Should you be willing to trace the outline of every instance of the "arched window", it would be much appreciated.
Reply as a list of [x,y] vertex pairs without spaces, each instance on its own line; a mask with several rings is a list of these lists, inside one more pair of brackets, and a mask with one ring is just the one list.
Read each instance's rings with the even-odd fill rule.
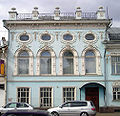
[[51,74],[51,55],[49,51],[43,51],[40,56],[40,74]]
[[27,51],[23,50],[19,52],[21,53],[18,54],[18,66],[17,64],[18,68],[17,67],[18,70],[18,74],[24,74],[22,75],[27,74],[29,74],[29,55]]
[[74,58],[73,53],[70,51],[65,51],[63,54],[63,74],[74,74],[74,59],[73,61]]
[[96,73],[96,58],[94,52],[91,50],[90,50],[86,52],[85,55],[85,72],[88,73]]

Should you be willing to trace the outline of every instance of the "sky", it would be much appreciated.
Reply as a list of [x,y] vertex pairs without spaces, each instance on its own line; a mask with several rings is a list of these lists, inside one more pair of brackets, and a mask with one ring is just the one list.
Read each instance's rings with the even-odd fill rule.
[[120,0],[0,0],[0,40],[3,37],[8,38],[7,30],[3,27],[3,23],[2,20],[5,20],[9,19],[9,15],[8,13],[11,9],[11,8],[15,7],[17,12],[20,13],[32,13],[32,11],[34,7],[38,7],[38,11],[41,13],[53,13],[55,8],[58,7],[59,7],[61,12],[75,12],[76,8],[79,7],[80,7],[83,12],[95,12],[97,11],[99,7],[103,6],[106,12],[109,16],[109,18],[112,18],[112,27],[120,27]]

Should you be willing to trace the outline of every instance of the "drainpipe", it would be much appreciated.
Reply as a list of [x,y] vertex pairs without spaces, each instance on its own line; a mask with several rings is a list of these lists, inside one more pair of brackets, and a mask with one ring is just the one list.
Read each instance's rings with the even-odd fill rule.
[[104,92],[105,96],[104,98],[105,100],[105,107],[107,107],[107,94],[106,93],[107,89],[107,85],[106,72],[106,49],[105,47],[104,56],[104,75],[105,87],[105,94]]

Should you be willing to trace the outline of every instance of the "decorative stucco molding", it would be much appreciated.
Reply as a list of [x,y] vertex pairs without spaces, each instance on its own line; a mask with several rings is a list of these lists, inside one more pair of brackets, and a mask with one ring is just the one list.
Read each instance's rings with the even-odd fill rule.
[[52,66],[51,73],[52,74],[46,74],[49,75],[56,75],[56,57],[55,52],[52,50],[53,49],[47,46],[44,46],[44,47],[40,49],[37,53],[36,59],[37,57],[37,62],[36,75],[40,75],[40,56],[42,52],[48,50],[50,52],[51,56],[51,61],[52,65],[51,68]]
[[82,70],[81,75],[85,75],[86,74],[85,69],[85,53],[89,50],[93,50],[95,54],[96,58],[96,74],[98,75],[102,75],[101,68],[101,61],[100,63],[101,59],[101,56],[99,50],[98,50],[94,47],[90,45],[88,47],[83,50],[81,58],[82,58]]
[[[95,32],[91,31],[87,31],[89,32],[85,32],[82,37],[84,42],[88,44],[92,44],[96,42],[97,42],[98,38],[98,36]],[[88,40],[84,37],[88,34],[90,34],[94,35],[94,40]]]
[[33,53],[30,49],[23,45],[23,46],[16,51],[14,55],[14,62],[15,60],[14,65],[14,71],[13,75],[18,75],[18,65],[17,58],[20,51],[24,50],[28,51],[29,55],[29,74],[27,75],[33,75],[33,57],[34,57]]
[[[32,34],[25,31],[21,32],[23,33],[18,33],[16,39],[19,44],[24,45],[30,44],[33,40]],[[29,40],[25,41],[21,41],[20,39],[20,35],[21,37],[23,35],[27,35],[29,38]]]
[[[65,44],[71,44],[75,42],[76,41],[76,37],[75,34],[77,33],[66,31],[62,33],[61,32],[60,38],[61,36],[61,42]],[[71,40],[64,40],[63,36],[65,35],[68,34],[72,36],[74,38]]]
[[59,55],[60,62],[59,67],[60,67],[59,70],[59,75],[63,75],[63,55],[66,50],[69,50],[73,53],[74,57],[74,75],[79,75],[78,66],[78,56],[77,51],[73,48],[71,46],[67,45],[66,47],[62,49]]

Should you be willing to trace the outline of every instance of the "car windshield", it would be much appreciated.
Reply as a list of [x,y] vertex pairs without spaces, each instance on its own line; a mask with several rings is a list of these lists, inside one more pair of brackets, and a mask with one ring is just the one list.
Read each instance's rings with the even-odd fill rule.
[[16,108],[16,105],[18,104],[14,103],[10,103],[5,106],[3,107],[6,108]]

